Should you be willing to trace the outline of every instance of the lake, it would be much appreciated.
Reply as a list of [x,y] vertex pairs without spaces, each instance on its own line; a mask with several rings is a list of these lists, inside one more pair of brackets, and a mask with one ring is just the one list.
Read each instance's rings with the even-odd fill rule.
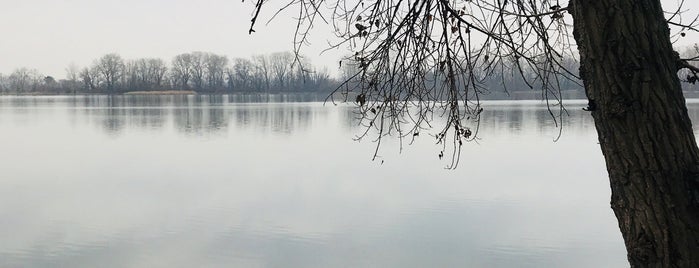
[[[324,105],[320,102],[292,102],[286,98],[266,98],[274,102],[260,102],[236,96],[78,96],[22,97],[2,96],[0,106],[0,267],[628,267],[624,245],[609,203],[610,192],[607,174],[590,115],[582,110],[585,102],[570,102],[560,136],[544,105],[537,101],[486,101],[478,141],[464,144],[460,166],[455,170],[445,169],[449,162],[437,156],[441,148],[427,132],[400,153],[397,139],[383,141],[380,160],[371,161],[375,144],[371,140],[353,141],[360,131],[351,105]],[[693,118],[699,118],[699,103],[688,105]]]

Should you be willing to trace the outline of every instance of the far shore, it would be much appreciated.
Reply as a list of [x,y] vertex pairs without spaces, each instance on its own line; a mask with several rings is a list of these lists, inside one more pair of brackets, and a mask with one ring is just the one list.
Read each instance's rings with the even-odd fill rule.
[[[192,90],[157,90],[155,91],[134,91],[109,93],[103,92],[71,92],[67,91],[59,92],[43,92],[39,91],[33,92],[0,92],[0,96],[64,96],[87,95],[131,95],[135,96],[144,95],[160,95],[181,96],[204,95],[241,95],[245,96],[254,95],[266,96],[277,95],[306,95],[308,94],[321,96],[323,100],[330,95],[337,97],[336,100],[345,98],[340,93],[322,92],[199,92]],[[542,100],[542,95],[540,91],[514,91],[509,93],[499,92],[492,94],[481,95],[479,100]],[[581,91],[569,90],[561,91],[562,100],[586,100],[585,93]],[[683,91],[683,94],[686,99],[699,99],[699,91]],[[347,100],[353,100],[354,96],[349,96]]]
[[133,91],[122,93],[125,95],[197,95],[197,92],[190,90],[163,90],[161,91]]

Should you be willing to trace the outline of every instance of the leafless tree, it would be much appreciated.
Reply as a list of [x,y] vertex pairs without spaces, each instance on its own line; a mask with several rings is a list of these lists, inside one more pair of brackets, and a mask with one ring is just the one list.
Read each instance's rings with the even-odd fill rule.
[[125,65],[123,59],[118,54],[114,53],[110,53],[100,58],[95,64],[95,68],[98,69],[104,79],[105,84],[107,92],[114,92],[124,72]]
[[7,92],[9,89],[9,82],[8,77],[0,73],[0,92]]
[[68,65],[65,70],[66,72],[66,79],[70,81],[76,82],[78,81],[80,69],[79,68],[75,63],[72,63]]
[[224,88],[225,74],[226,67],[228,64],[228,58],[225,56],[209,53],[206,59],[205,66],[205,70],[207,78],[207,86],[210,90],[215,91],[220,90]]
[[173,81],[176,84],[173,86],[180,86],[184,89],[188,89],[192,71],[192,55],[188,53],[184,53],[176,56],[175,57],[172,62],[172,71],[171,73]]
[[80,79],[80,69],[78,65],[74,63],[72,63],[67,66],[65,70],[66,72],[66,79],[64,83],[61,84],[66,92],[71,91],[75,94],[80,87],[79,77]]
[[89,70],[90,69],[86,67],[81,70],[79,74],[80,80],[82,81],[85,90],[90,91],[94,90],[96,87],[94,83],[95,80],[93,79],[91,74]]
[[269,61],[271,66],[271,72],[274,79],[274,86],[276,90],[282,91],[287,90],[288,85],[286,80],[289,78],[289,72],[292,67],[294,56],[291,52],[278,52],[270,55]]
[[200,90],[202,89],[204,84],[205,66],[208,56],[208,54],[201,52],[193,52],[189,55],[191,55],[191,80],[194,85],[195,89]]
[[[294,38],[297,52],[316,23],[331,24],[338,39],[330,48],[347,47],[353,54],[343,62],[353,61],[357,70],[339,90],[357,103],[359,116],[367,131],[360,138],[372,135],[379,146],[387,134],[411,141],[426,129],[438,127],[433,138],[445,147],[438,157],[451,154],[450,168],[459,163],[463,143],[475,139],[483,108],[479,100],[486,91],[482,82],[498,70],[516,72],[529,87],[539,89],[554,122],[558,123],[566,111],[560,100],[563,81],[582,80],[589,103],[587,109],[594,119],[601,148],[607,164],[612,191],[612,207],[618,219],[631,267],[699,267],[699,178],[699,153],[677,74],[679,69],[688,69],[692,75],[686,80],[696,79],[698,69],[689,63],[694,57],[682,58],[673,50],[672,41],[697,31],[697,19],[683,16],[685,0],[679,0],[677,9],[663,11],[660,0],[570,0],[567,4],[552,0],[468,0],[368,0],[360,1],[332,0],[291,0],[280,5],[277,13],[293,9],[298,20]],[[270,1],[256,0],[249,34],[253,32],[261,11],[275,3]],[[579,72],[570,69],[565,58],[577,58],[581,64]],[[443,119],[443,123],[434,121],[435,116]]]
[[35,91],[39,86],[44,77],[36,69],[20,68],[16,69],[9,75],[8,80],[9,88],[11,91],[23,93],[26,92]]
[[124,91],[135,90],[142,90],[146,89],[146,82],[144,79],[145,77],[141,70],[140,66],[141,60],[130,60],[125,63],[124,72],[121,77],[122,81],[121,82],[124,87]]
[[258,91],[270,91],[270,65],[268,57],[264,55],[256,55],[252,57],[252,61],[255,67],[254,74],[254,84]]
[[161,59],[152,58],[147,60],[148,78],[153,88],[157,89],[161,89],[168,70],[166,63]]
[[233,74],[233,79],[230,79],[236,87],[243,88],[247,89],[252,88],[252,77],[254,69],[252,62],[250,60],[242,58],[236,58],[233,62],[232,72]]
[[167,67],[164,61],[160,59],[150,58],[144,58],[128,62],[126,68],[126,73],[125,77],[128,90],[148,90],[161,89],[167,71]]

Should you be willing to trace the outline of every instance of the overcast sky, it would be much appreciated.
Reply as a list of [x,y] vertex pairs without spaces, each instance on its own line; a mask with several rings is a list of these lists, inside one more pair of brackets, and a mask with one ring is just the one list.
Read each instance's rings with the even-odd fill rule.
[[[255,34],[248,35],[252,8],[250,0],[243,3],[239,0],[125,0],[116,1],[95,0],[0,0],[0,73],[9,73],[17,67],[35,68],[46,74],[64,78],[66,67],[72,62],[82,67],[91,64],[93,60],[107,53],[116,52],[126,59],[145,57],[159,57],[168,61],[177,54],[194,51],[204,51],[235,57],[247,57],[252,55],[292,50],[293,24],[288,14],[265,26],[266,19],[262,20]],[[319,55],[320,50],[327,47],[327,36],[318,35],[313,44],[306,52],[317,65],[334,65],[341,54],[337,52]],[[268,10],[266,17],[271,15],[272,10]]]
[[[65,67],[72,63],[85,67],[104,54],[115,52],[127,59],[146,57],[159,57],[168,61],[177,54],[194,51],[204,51],[235,57],[247,57],[252,55],[291,50],[293,25],[288,12],[267,26],[263,25],[274,10],[268,9],[262,16],[262,21],[253,35],[247,34],[252,8],[251,0],[244,2],[237,0],[30,0],[0,0],[0,73],[8,74],[18,67],[36,68],[43,73],[61,78],[65,76]],[[336,51],[319,55],[320,51],[328,46],[329,35],[316,34],[310,48],[306,49],[306,53],[316,65],[326,65],[332,73],[337,67],[337,59],[344,53]],[[699,35],[691,32],[682,43],[689,44],[699,41]],[[676,0],[665,1],[667,7]],[[691,3],[696,11],[699,4]]]

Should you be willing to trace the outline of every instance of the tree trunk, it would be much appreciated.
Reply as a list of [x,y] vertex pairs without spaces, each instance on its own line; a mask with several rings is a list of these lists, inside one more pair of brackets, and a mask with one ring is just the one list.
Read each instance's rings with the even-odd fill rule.
[[579,47],[581,62],[580,71],[590,103],[588,108],[594,119],[602,152],[606,161],[612,192],[611,203],[624,239],[631,267],[699,267],[699,153],[677,75],[679,59],[671,44],[668,27],[659,0],[570,0],[570,11],[574,19],[574,35]]

